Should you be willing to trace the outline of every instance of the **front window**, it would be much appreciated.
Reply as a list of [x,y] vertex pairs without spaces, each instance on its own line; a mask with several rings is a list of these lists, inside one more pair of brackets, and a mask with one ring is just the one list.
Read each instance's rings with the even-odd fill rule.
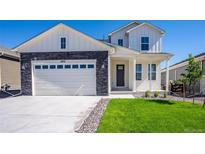
[[66,49],[66,39],[67,38],[63,37],[61,39],[61,49]]
[[142,80],[142,64],[136,64],[136,80]]
[[156,64],[148,64],[148,79],[149,81],[151,77],[151,80],[156,80]]
[[149,37],[141,37],[141,51],[148,51],[149,49]]
[[119,46],[123,46],[123,39],[118,39],[118,44]]

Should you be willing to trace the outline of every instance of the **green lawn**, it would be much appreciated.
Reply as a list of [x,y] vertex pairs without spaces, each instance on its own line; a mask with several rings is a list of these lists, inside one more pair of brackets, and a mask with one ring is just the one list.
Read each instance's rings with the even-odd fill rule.
[[205,132],[205,109],[202,109],[202,106],[186,102],[169,101],[155,100],[133,99],[112,99],[109,103],[98,128],[97,132],[116,133],[130,133],[134,132],[139,133],[137,132],[150,133],[158,133],[162,132],[164,133],[195,132],[202,133],[200,132]]

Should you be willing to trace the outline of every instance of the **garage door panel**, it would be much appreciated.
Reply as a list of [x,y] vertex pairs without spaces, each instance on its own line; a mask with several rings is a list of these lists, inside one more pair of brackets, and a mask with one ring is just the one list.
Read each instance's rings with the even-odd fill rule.
[[96,87],[94,85],[90,85],[90,83],[75,84],[67,84],[59,83],[57,84],[45,84],[45,86],[39,86],[38,89],[41,89],[39,88],[44,89],[49,89],[50,90],[52,88],[59,88],[57,87],[62,88],[75,88],[86,87],[87,89]]
[[[93,64],[94,67],[90,68],[87,67],[82,69],[80,68],[76,69],[72,69],[72,68],[68,69],[62,68],[64,69],[35,69],[35,65],[41,66],[41,68],[42,68],[42,65],[54,65],[52,62],[52,64],[44,62],[45,63],[39,64],[41,63],[35,64],[33,66],[33,70],[34,90],[34,94],[37,95],[43,95],[41,96],[50,95],[96,95],[96,68],[95,61],[91,62],[86,62],[86,60],[81,61],[83,62],[75,63],[79,66],[84,63],[87,65],[88,64]],[[67,65],[66,63],[62,65]]]
[[[76,84],[80,82],[92,82],[90,81],[95,80],[95,77],[89,77],[91,78],[87,77],[79,76],[80,77],[73,78],[67,77],[67,79],[64,78],[66,77],[61,77],[57,78],[53,77],[47,79],[45,78],[36,78],[36,83],[43,83],[41,82],[54,83],[58,82],[60,83],[62,82],[66,84],[67,83],[74,83]],[[76,81],[78,82],[73,82]]]
[[[83,89],[82,89],[79,91],[78,89],[74,89],[70,90],[62,88],[51,88],[53,89],[49,89],[49,93],[47,93],[48,97],[50,95],[55,95],[53,96],[58,95],[62,96],[65,95],[94,95],[92,94],[96,92],[92,89],[94,88],[88,89],[89,88]],[[37,95],[44,96],[45,90],[48,90],[46,89],[38,89],[37,93],[35,94]]]

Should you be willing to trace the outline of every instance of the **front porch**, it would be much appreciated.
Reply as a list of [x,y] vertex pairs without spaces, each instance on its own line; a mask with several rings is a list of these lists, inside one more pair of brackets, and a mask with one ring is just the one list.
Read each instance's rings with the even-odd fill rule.
[[135,68],[136,60],[132,58],[126,57],[111,57],[110,60],[110,78],[111,92],[117,91],[120,92],[135,92],[136,89],[135,84],[136,86],[135,77]]
[[[148,90],[151,92],[158,91],[158,92],[162,91],[161,88],[161,80],[160,65],[162,61],[168,61],[170,56],[169,54],[159,53],[141,53],[133,52],[129,54],[123,54],[125,55],[119,54],[110,55],[109,58],[109,92],[110,94],[115,93],[143,93]],[[137,73],[136,70],[136,64],[140,64],[140,68]],[[153,68],[150,66],[152,65],[156,66]],[[167,64],[167,68],[169,68],[168,66]],[[149,67],[151,67],[150,69],[149,71]],[[166,80],[168,81],[167,77]],[[135,75],[138,74],[138,76]]]

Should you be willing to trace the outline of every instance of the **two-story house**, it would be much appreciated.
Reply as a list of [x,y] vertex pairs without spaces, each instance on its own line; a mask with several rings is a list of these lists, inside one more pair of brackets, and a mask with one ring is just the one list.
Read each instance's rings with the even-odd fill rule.
[[[147,91],[145,90],[156,91],[161,90],[160,79],[161,81],[160,66],[161,62],[165,60],[169,60],[171,58],[172,54],[162,52],[162,39],[165,33],[164,31],[150,24],[146,23],[133,22],[120,28],[114,31],[109,34],[109,42],[111,46],[115,47],[116,51],[115,53],[110,55],[111,61],[111,84],[112,90],[118,90],[122,89],[136,91]],[[121,73],[121,68],[126,73]]]
[[105,42],[99,41],[72,28],[63,24],[59,24],[29,40],[21,44],[15,48],[21,54],[21,87],[23,95],[108,95],[113,91],[129,91],[134,92],[150,90],[151,91],[156,91],[161,90],[161,83],[160,64],[162,61],[169,60],[172,54],[166,53],[162,51],[162,39],[165,32],[162,30],[150,24],[146,23],[133,22],[114,31],[109,34],[109,42]]

